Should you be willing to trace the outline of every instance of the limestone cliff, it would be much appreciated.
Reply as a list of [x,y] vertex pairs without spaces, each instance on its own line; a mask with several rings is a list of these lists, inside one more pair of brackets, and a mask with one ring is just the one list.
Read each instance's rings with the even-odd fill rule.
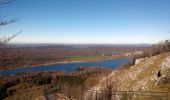
[[137,91],[170,91],[170,53],[166,53],[162,54],[150,57],[145,58],[138,60],[136,64],[128,69],[123,71],[123,72],[120,71],[118,75],[119,75],[116,79],[118,83],[118,90]]
[[[170,53],[165,53],[158,55],[144,58],[140,59],[137,59],[134,66],[129,67],[131,68],[125,69],[118,69],[114,70],[111,74],[106,77],[102,77],[104,78],[99,82],[99,84],[92,88],[92,89],[100,91],[103,91],[103,87],[105,87],[108,83],[112,84],[114,90],[112,91],[139,91],[158,92],[170,92]],[[85,96],[88,97],[95,97],[95,93],[91,96],[89,96],[89,92],[87,92]],[[120,98],[119,96],[118,98]]]

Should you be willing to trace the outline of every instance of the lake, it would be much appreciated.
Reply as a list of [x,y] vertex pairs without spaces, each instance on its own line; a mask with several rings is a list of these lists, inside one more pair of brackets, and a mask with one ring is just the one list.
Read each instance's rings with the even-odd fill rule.
[[77,66],[81,66],[94,67],[111,68],[116,68],[123,63],[125,63],[129,61],[129,59],[127,58],[115,58],[117,59],[102,60],[91,62],[74,62],[64,63],[58,64],[42,65],[36,66],[17,68],[6,70],[4,71],[0,71],[0,75],[2,76],[3,75],[7,75],[19,73],[25,72],[29,72],[44,71],[61,71],[72,72],[77,70]]

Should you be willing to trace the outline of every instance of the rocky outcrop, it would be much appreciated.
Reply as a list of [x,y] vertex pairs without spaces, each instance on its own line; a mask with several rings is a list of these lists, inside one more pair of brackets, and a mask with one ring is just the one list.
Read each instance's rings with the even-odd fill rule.
[[141,61],[145,59],[146,58],[140,58],[142,59],[137,59],[135,60],[135,64],[139,64]]
[[[105,77],[99,82],[100,83],[93,88],[99,91],[102,91],[102,87],[104,87],[105,86],[107,82],[114,83],[114,86],[117,88],[114,90],[119,91],[147,91],[158,92],[162,91],[166,92],[170,92],[170,53],[166,53],[162,54],[150,57],[140,59],[136,60],[135,65],[130,67],[129,69],[118,69],[113,71],[108,77]],[[88,95],[85,95],[88,97],[89,93]]]
[[170,72],[170,53],[165,53],[156,56],[140,59],[136,61],[136,64],[129,69],[127,70],[119,76],[118,76],[117,80],[119,80],[118,82],[120,85],[118,87],[119,90],[125,90],[130,91],[128,90],[135,91],[140,91],[138,90],[145,91],[156,91],[165,90],[161,88],[159,88],[158,84],[160,85],[159,83],[163,82],[161,85],[165,85],[166,84],[162,84],[170,82],[169,78]]
[[[157,78],[157,80],[156,84],[160,85],[161,84],[170,84],[170,56],[168,56],[163,62],[160,66],[160,70],[159,71],[161,75],[160,74],[160,78]],[[157,74],[158,74],[158,73],[157,72]]]

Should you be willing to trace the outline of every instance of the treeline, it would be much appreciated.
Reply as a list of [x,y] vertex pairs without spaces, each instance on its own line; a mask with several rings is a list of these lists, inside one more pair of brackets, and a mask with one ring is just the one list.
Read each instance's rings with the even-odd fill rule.
[[[4,99],[3,98],[17,94],[17,88],[11,88],[14,87],[20,84],[29,84],[31,87],[36,86],[42,86],[48,84],[48,85],[51,84],[70,84],[68,85],[72,84],[72,85],[76,84],[76,85],[81,82],[83,82],[81,81],[86,79],[84,78],[79,77],[81,76],[72,76],[64,73],[56,75],[55,73],[59,73],[57,72],[39,72],[37,73],[31,73],[19,74],[12,76],[8,76],[2,77],[0,84],[0,94],[1,92],[0,97],[1,97],[0,99]],[[24,87],[26,89],[30,87]]]
[[157,44],[154,44],[152,47],[152,53],[151,51],[152,55],[157,55],[161,53],[170,52],[170,40],[165,40],[167,41],[162,41]]
[[[94,85],[93,86],[98,83],[99,79],[96,79],[96,77],[101,77],[101,76],[109,74],[111,71],[110,69],[90,68],[88,69],[76,72],[69,73],[60,71],[42,72],[24,73],[20,73],[15,75],[7,76],[0,76],[0,99],[2,99],[6,97],[11,96],[16,94],[18,90],[18,88],[12,88],[22,84],[29,84],[31,87],[36,86],[40,86],[53,84],[57,85],[61,87],[75,87],[79,86],[90,87],[90,85]],[[30,87],[24,87],[26,89]]]
[[153,44],[149,50],[144,51],[142,55],[137,55],[136,58],[141,58],[148,57],[156,55],[163,53],[170,52],[170,40],[164,40],[166,41],[162,41],[156,44]]
[[5,69],[18,67],[23,66],[27,66],[43,64],[59,62],[65,61],[69,60],[69,57],[80,56],[84,57],[89,56],[100,56],[107,55],[111,56],[115,54],[116,55],[120,55],[120,56],[127,52],[132,51],[138,50],[140,48],[126,47],[105,47],[96,47],[78,48],[73,48],[49,46],[50,47],[18,47],[7,45],[2,49],[1,47],[0,52],[0,70],[4,70]]
[[164,40],[166,41],[162,41],[156,44],[154,44],[149,48],[145,50],[144,51],[143,53],[139,55],[135,55],[131,57],[128,63],[122,64],[121,68],[129,68],[129,67],[134,65],[137,58],[138,59],[148,57],[157,55],[163,53],[170,52],[170,40]]

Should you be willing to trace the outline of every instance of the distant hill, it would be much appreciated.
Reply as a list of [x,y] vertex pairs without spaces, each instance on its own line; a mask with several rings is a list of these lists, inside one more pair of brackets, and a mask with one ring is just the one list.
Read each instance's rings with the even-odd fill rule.
[[88,47],[92,48],[90,47],[97,48],[105,47],[107,48],[111,47],[120,48],[128,48],[143,47],[149,47],[153,44],[8,44],[8,46],[15,47],[33,47],[31,48],[39,47],[44,48],[49,47],[64,48],[90,48]]

